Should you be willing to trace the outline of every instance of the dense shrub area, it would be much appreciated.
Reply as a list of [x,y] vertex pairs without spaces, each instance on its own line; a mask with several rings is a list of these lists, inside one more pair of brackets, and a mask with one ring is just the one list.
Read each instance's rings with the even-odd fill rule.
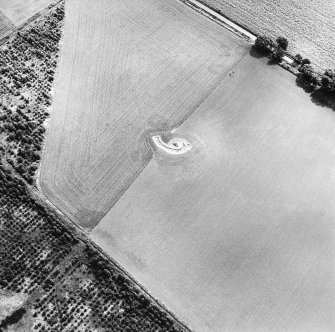
[[28,185],[33,183],[38,164],[45,131],[44,122],[48,115],[51,102],[51,86],[54,76],[64,10],[62,4],[43,19],[13,37],[0,52],[0,235],[0,288],[9,294],[18,293],[26,294],[28,298],[23,307],[18,309],[4,319],[0,324],[0,330],[27,318],[34,325],[28,330],[60,332],[83,331],[165,331],[174,332],[187,330],[154,300],[150,297],[116,265],[106,258],[81,234],[74,229],[67,226],[59,216],[53,213],[34,196],[32,187]]
[[0,141],[4,150],[2,155],[26,181],[32,185],[40,157],[45,129],[43,124],[48,115],[51,102],[51,89],[57,62],[58,43],[61,36],[61,31],[65,8],[61,5],[39,22],[17,33],[0,51]]
[[0,173],[0,287],[5,291],[18,293],[22,292],[30,296],[29,314],[34,320],[33,331],[92,331],[98,328],[101,331],[167,331],[174,332],[186,330],[148,296],[115,265],[102,256],[92,245],[64,226],[57,216],[51,213],[31,196],[22,180],[18,178],[7,168],[1,166]]

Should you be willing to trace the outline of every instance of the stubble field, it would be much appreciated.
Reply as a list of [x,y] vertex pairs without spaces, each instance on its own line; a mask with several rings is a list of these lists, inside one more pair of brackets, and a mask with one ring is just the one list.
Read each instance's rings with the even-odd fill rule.
[[248,44],[182,3],[174,0],[101,1],[96,4],[86,0],[68,0],[66,4],[65,24],[61,59],[56,79],[52,118],[48,129],[40,176],[40,183],[43,193],[60,209],[83,227],[89,229],[96,225],[148,163],[152,154],[148,143],[149,133],[174,127],[184,121],[215,88],[248,51]]
[[335,327],[333,311],[335,304],[335,262],[334,223],[335,213],[333,207],[335,196],[335,121],[334,114],[312,103],[308,95],[295,85],[292,75],[278,67],[267,65],[265,60],[245,57],[234,70],[235,74],[225,79],[197,110],[172,135],[185,138],[193,145],[193,149],[182,156],[169,157],[156,152],[152,160],[132,185],[89,236],[178,316],[197,331],[333,331]]
[[280,35],[285,36],[290,42],[289,51],[295,54],[300,53],[305,57],[311,58],[312,62],[324,68],[335,68],[335,62],[334,58],[335,48],[335,4],[333,0],[303,0],[305,1],[293,0],[270,1],[262,0],[255,1],[251,0],[234,0],[230,1],[222,0],[202,0],[200,1],[220,11],[225,15],[240,24],[248,28],[256,34],[264,34],[276,38]]
[[51,4],[57,1],[53,0],[27,0],[21,1],[23,0],[0,0],[0,9],[15,26],[19,26],[30,18],[34,15],[47,7]]

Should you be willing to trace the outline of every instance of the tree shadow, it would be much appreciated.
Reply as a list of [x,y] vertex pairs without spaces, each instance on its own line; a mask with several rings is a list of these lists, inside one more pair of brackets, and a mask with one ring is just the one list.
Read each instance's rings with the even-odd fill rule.
[[268,56],[267,55],[266,53],[262,53],[256,50],[255,46],[253,45],[250,49],[249,54],[253,57],[257,59],[263,58]]
[[320,88],[315,89],[312,85],[308,84],[305,83],[302,77],[303,76],[302,74],[298,74],[296,80],[296,85],[310,95],[311,100],[315,105],[323,107],[328,108],[333,111],[335,111],[335,94],[331,95],[323,90],[324,89]]
[[255,45],[253,45],[250,49],[249,54],[254,58],[258,59],[263,58],[267,58],[268,60],[267,64],[272,66],[273,65],[278,65],[278,61],[277,60],[273,60],[270,56],[269,53],[263,52],[260,51],[256,49]]
[[280,64],[279,63],[279,61],[277,60],[275,60],[271,58],[270,57],[267,63],[267,64],[271,66],[276,65]]
[[[330,94],[325,92],[322,88],[315,89],[315,85],[305,82],[303,78],[303,74],[299,73],[296,77],[296,85],[310,95],[311,101],[315,104],[319,106],[328,108],[335,112],[335,94],[330,95]],[[272,66],[280,63],[275,59],[274,59],[267,54],[256,49],[255,44],[250,48],[249,55],[257,59],[264,58],[268,58],[267,64]],[[294,67],[297,68],[297,66]]]
[[313,103],[319,106],[328,108],[332,110],[333,111],[335,111],[335,95],[330,95],[321,89],[320,89],[313,91],[310,95],[311,99]]
[[303,75],[300,73],[299,73],[296,78],[296,85],[300,88],[301,88],[307,93],[312,93],[314,91],[314,87],[311,85],[306,83],[303,79]]

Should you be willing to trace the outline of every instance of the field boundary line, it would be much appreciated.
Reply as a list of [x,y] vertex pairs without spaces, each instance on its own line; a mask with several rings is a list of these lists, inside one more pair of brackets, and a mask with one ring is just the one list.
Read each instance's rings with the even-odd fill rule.
[[[31,192],[38,201],[48,208],[48,210],[55,214],[59,217],[63,224],[70,228],[72,234],[82,241],[88,243],[94,247],[101,255],[115,266],[121,271],[130,279],[150,298],[165,312],[169,314],[178,324],[182,326],[185,331],[193,332],[192,327],[182,320],[170,309],[162,302],[156,298],[153,294],[133,277],[123,266],[108,254],[97,244],[89,238],[90,231],[88,231],[83,227],[65,211],[64,211],[50,200],[42,188],[40,180],[41,180],[40,173],[42,168],[43,158],[43,154],[45,151],[45,143],[43,144],[42,156],[36,176],[36,181],[32,186],[28,186],[31,190]],[[218,82],[197,105],[177,123],[167,129],[170,130],[180,127],[185,121],[195,113],[198,109],[229,76],[229,75],[248,54],[246,50],[245,53],[234,63],[232,67],[224,71],[221,78]],[[118,198],[114,205],[137,179],[144,170],[145,166],[141,171]],[[105,218],[106,214],[114,207],[111,207],[105,214],[101,220]],[[62,61],[61,57],[58,61]],[[45,140],[48,139],[46,135]],[[50,118],[52,113],[50,112]],[[152,157],[151,157],[149,162],[151,161]],[[150,140],[150,135],[148,137]]]
[[0,37],[0,47],[4,44],[11,38],[19,31],[29,26],[40,18],[46,14],[59,4],[65,0],[56,0],[55,2],[49,5],[45,8],[36,13],[21,24],[17,26],[14,24],[15,29],[10,32],[10,33]]
[[208,6],[196,0],[179,0],[181,1],[187,5],[193,8],[199,12],[212,19],[227,28],[234,33],[247,39],[249,42],[254,43],[257,37],[257,36],[249,31],[248,31],[243,27],[235,23],[220,13],[214,10]]
[[[257,35],[253,33],[249,30],[225,16],[220,12],[216,11],[210,7],[196,0],[180,0],[180,1],[202,14],[207,17],[208,17],[235,34],[245,39],[252,44],[256,41]],[[283,60],[290,64],[294,63],[293,57],[286,53],[286,54],[283,58]]]
[[74,237],[83,243],[91,245],[100,255],[114,266],[125,275],[144,293],[164,312],[173,318],[173,319],[184,331],[188,331],[193,332],[193,330],[187,323],[183,321],[170,309],[162,302],[156,298],[153,294],[133,277],[128,270],[124,267],[112,257],[105,252],[100,246],[90,239],[89,232],[85,231],[82,227],[69,216],[60,209],[49,200],[45,196],[39,189],[36,185],[27,185],[28,190],[33,197],[41,204],[52,214],[57,216],[60,220],[60,221]]
[[4,22],[5,20],[5,26],[6,26],[8,30],[3,32],[0,37],[0,40],[7,37],[9,35],[14,31],[16,30],[16,26],[15,25],[4,12],[0,10],[0,20],[1,18]]
[[[124,267],[92,240],[88,237],[90,232],[83,227],[65,211],[64,211],[50,200],[42,188],[40,180],[41,180],[40,173],[42,168],[43,158],[42,156],[39,166],[35,184],[33,186],[29,186],[35,197],[45,206],[59,217],[63,224],[64,224],[70,228],[72,234],[82,241],[90,244],[107,260],[123,273],[139,287],[148,297],[154,301],[158,307],[169,315],[186,331],[193,331],[192,327],[181,319],[170,309],[162,302],[153,295],[149,290],[136,280]],[[229,76],[229,72],[230,74],[248,54],[246,49],[239,59],[233,65],[233,66],[223,72],[220,79],[200,102],[187,114],[177,123],[169,128],[169,130],[180,127],[188,118],[194,114],[197,110]],[[145,168],[141,171],[117,200],[113,206],[116,204],[116,203],[136,180],[144,170]],[[101,221],[112,208],[112,206],[105,214]],[[44,143],[42,155],[45,151],[45,143]],[[62,61],[61,57],[58,61]],[[50,113],[52,116],[52,111]],[[148,138],[150,139],[150,134]]]
[[[98,251],[102,257],[103,257],[124,274],[164,312],[171,316],[176,323],[183,327],[183,329],[192,331],[192,329],[187,323],[182,321],[179,317],[162,302],[156,298],[153,294],[133,277],[126,268],[125,268],[111,256],[106,253],[99,245],[89,238],[89,232],[84,229],[80,224],[67,213],[61,209],[50,200],[42,188],[40,181],[40,173],[43,161],[41,161],[36,179],[35,185],[31,187],[31,191],[38,200],[49,210],[57,215],[62,223],[67,225],[75,237],[83,242],[88,243]],[[253,36],[250,32],[249,35],[245,35],[239,30],[230,25],[228,19],[222,20],[223,16],[218,14],[211,10],[206,14],[204,8],[203,10],[199,9],[198,11],[214,20],[225,27],[227,29],[243,37],[249,41],[255,41],[249,36]],[[184,118],[178,126],[191,116],[220,85],[228,76],[227,74],[233,70],[247,54],[246,52],[235,64],[235,65],[224,73],[221,80],[217,83],[205,98]],[[35,15],[16,30],[13,34],[22,29],[28,26],[63,0],[59,0],[50,7]],[[180,0],[196,10],[196,4],[201,4],[197,1],[191,0]],[[45,152],[45,145],[43,148],[43,152]],[[136,180],[139,174],[132,183]],[[51,117],[53,112],[51,111]],[[0,40],[0,45],[2,41]]]

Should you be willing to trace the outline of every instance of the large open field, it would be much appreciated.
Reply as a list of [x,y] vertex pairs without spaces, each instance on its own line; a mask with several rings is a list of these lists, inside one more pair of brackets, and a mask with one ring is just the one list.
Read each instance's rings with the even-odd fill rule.
[[265,34],[275,38],[280,35],[287,37],[290,41],[290,45],[289,49],[293,54],[300,53],[304,56],[309,58],[316,64],[324,68],[335,68],[335,60],[334,56],[335,52],[335,2],[332,0],[290,0],[272,1],[260,0],[256,1],[252,0],[202,0],[200,1],[222,12],[223,14],[248,28],[257,34]]
[[91,238],[130,272],[133,276],[194,329],[200,331],[335,331],[335,308],[335,209],[335,118],[333,113],[312,103],[308,95],[295,85],[294,76],[278,67],[267,65],[265,60],[246,56],[234,70],[235,74],[225,79],[216,89],[172,135],[186,138],[193,146],[192,150],[181,156],[168,157],[156,152],[146,168],[91,234]]
[[100,1],[96,4],[88,0],[68,0],[66,4],[65,26],[61,59],[56,79],[52,118],[47,133],[47,138],[40,177],[40,184],[44,194],[60,209],[84,227],[91,228],[96,225],[148,163],[152,153],[148,143],[150,132],[171,128],[183,122],[207,97],[248,51],[248,44],[179,1],[173,0]]

